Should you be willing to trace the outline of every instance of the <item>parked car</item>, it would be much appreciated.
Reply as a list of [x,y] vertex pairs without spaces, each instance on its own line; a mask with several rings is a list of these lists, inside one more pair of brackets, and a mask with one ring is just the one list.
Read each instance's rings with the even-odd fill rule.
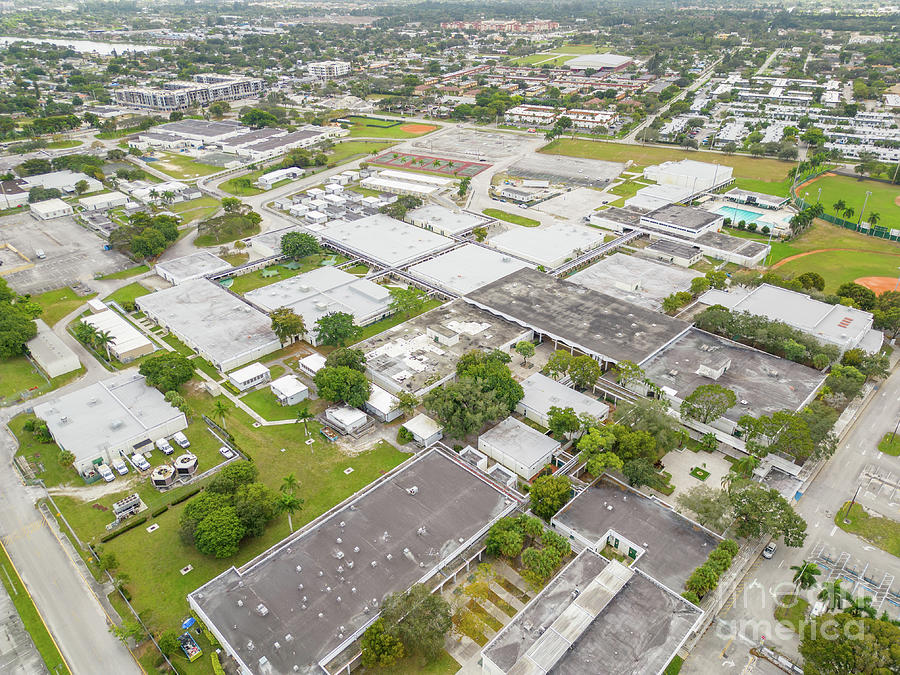
[[156,441],[155,446],[162,452],[167,455],[173,454],[174,450],[170,443],[164,438]]
[[97,468],[102,478],[107,482],[112,482],[115,478],[115,477],[111,469],[105,464],[100,464]]
[[126,475],[129,471],[127,465],[123,459],[118,458],[112,461],[112,466],[119,475]]
[[41,259],[45,259],[47,257],[46,256],[45,252],[41,249],[36,249],[35,254],[37,258]]
[[187,437],[181,432],[177,432],[173,435],[172,439],[178,446],[182,448],[186,448],[190,447],[190,443]]
[[223,446],[219,448],[220,455],[227,459],[234,457],[234,453],[229,447]]
[[140,471],[145,471],[151,468],[149,463],[144,457],[144,456],[138,453],[134,453],[131,457],[132,464]]
[[763,558],[769,559],[773,558],[774,555],[777,549],[776,542],[770,542],[764,549],[762,553]]

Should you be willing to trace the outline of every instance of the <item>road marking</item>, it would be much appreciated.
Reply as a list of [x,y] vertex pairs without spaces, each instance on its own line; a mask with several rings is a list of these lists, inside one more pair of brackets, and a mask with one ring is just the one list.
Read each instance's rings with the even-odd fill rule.
[[778,567],[781,568],[783,567],[784,561],[783,559],[779,564]]
[[835,525],[831,531],[829,535],[829,536],[833,536],[837,530],[839,528]]
[[726,644],[724,648],[722,650],[720,654],[720,657],[724,658],[728,649],[734,641],[734,637],[732,637]]

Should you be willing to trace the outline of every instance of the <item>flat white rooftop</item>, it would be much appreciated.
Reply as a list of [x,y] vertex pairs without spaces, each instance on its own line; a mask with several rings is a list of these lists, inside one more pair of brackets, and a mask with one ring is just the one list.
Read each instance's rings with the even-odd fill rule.
[[123,354],[152,345],[149,339],[129,322],[117,313],[110,309],[84,317],[83,322],[92,326],[99,331],[108,333],[112,339],[111,346],[118,354]]
[[559,448],[559,442],[512,417],[508,417],[479,437],[479,443],[484,442],[527,467],[531,466]]
[[231,269],[232,265],[208,251],[199,251],[189,255],[157,263],[155,267],[157,274],[169,280],[176,285],[188,280]]
[[524,391],[524,396],[520,403],[524,408],[534,410],[545,415],[551,407],[565,408],[569,407],[579,414],[586,413],[599,420],[605,419],[609,412],[609,406],[601,401],[597,400],[540,373],[534,373],[520,383]]
[[522,268],[533,266],[528,263],[500,252],[474,244],[466,244],[448,252],[412,266],[408,271],[415,276],[449,291],[462,295],[466,294]]
[[455,242],[448,238],[409,224],[379,213],[350,222],[336,221],[321,231],[321,238],[327,242],[332,242],[375,261],[387,267],[400,267],[410,263],[419,258],[449,248]]
[[256,362],[234,371],[229,374],[229,378],[238,382],[246,382],[269,372],[269,368],[258,362]]
[[466,231],[488,222],[487,219],[468,212],[454,210],[437,204],[429,203],[408,212],[406,217],[414,224],[427,227],[449,234],[455,234]]
[[491,238],[489,243],[494,247],[548,268],[555,267],[564,262],[566,258],[573,256],[576,250],[586,251],[603,243],[604,233],[597,229],[579,225],[567,224],[560,224],[549,227],[528,228],[516,226],[512,229]]

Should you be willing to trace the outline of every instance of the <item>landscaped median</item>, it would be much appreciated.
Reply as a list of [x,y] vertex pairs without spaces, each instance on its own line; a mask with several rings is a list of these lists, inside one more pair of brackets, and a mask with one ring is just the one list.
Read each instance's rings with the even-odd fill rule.
[[515,224],[526,227],[536,227],[540,225],[540,221],[517,214],[511,213],[493,208],[483,209],[482,213],[487,216]]
[[886,434],[878,444],[878,449],[883,453],[892,456],[900,456],[900,435],[897,435],[892,432]]
[[889,518],[871,514],[859,504],[855,504],[848,510],[849,502],[844,504],[836,515],[834,521],[837,526],[846,531],[857,535],[895,556],[900,556],[900,523]]

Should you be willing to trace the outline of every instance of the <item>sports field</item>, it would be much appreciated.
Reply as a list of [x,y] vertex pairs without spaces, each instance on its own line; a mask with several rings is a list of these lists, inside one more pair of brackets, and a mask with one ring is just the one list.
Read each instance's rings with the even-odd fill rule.
[[445,176],[456,177],[471,177],[490,167],[490,164],[456,160],[449,160],[444,158],[406,153],[392,152],[386,152],[371,160],[370,164],[385,166],[395,169],[420,170]]
[[[813,203],[819,198],[819,188],[821,188],[821,201],[827,213],[844,218],[843,214],[836,214],[833,204],[841,199],[850,207],[854,209],[854,215],[848,220],[857,221],[862,214],[864,223],[872,213],[879,213],[878,225],[893,228],[900,228],[900,186],[876,181],[832,174],[825,174],[800,186],[797,190],[798,195]],[[861,213],[865,201],[866,205],[865,214]],[[866,203],[866,192],[871,193]]]
[[148,166],[156,169],[177,179],[188,179],[201,177],[222,171],[222,167],[202,163],[187,155],[167,152],[157,152],[154,161],[147,162]]
[[730,155],[700,151],[690,151],[673,148],[614,143],[581,139],[556,139],[539,150],[543,153],[620,162],[632,162],[631,170],[640,170],[649,165],[686,159],[714,163],[732,167],[736,178],[754,179],[758,188],[763,191],[764,183],[781,184],[795,163],[765,158],[756,158],[740,155]]
[[345,118],[354,124],[350,129],[350,137],[394,138],[398,139],[415,138],[429,133],[438,129],[439,125],[425,124],[414,122],[405,122],[401,120],[389,120],[360,116],[349,116]]
[[595,54],[608,52],[609,48],[594,45],[578,44],[570,44],[556,48],[542,51],[524,56],[511,59],[508,63],[511,65],[547,65],[553,67],[560,67],[567,61],[577,56],[591,54]]

